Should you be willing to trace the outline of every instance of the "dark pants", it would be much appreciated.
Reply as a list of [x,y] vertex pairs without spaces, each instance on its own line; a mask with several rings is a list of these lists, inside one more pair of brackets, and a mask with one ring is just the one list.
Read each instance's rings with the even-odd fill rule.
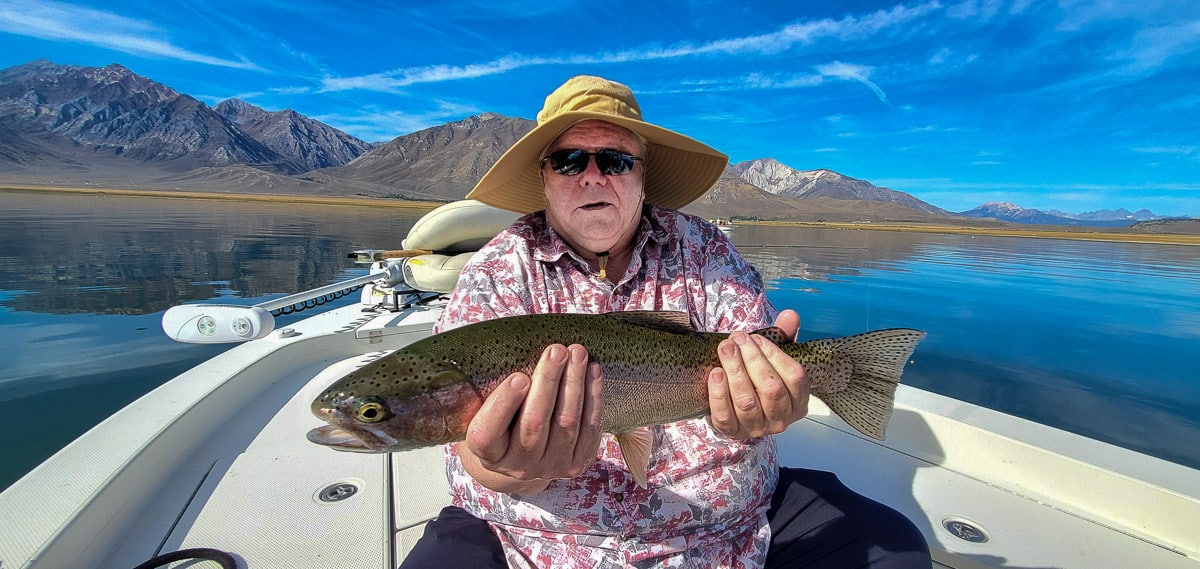
[[[927,544],[918,529],[904,516],[889,507],[855,493],[840,482],[833,473],[812,470],[781,468],[779,483],[768,514],[772,538],[765,567],[769,569],[813,568],[846,569],[859,568],[888,569],[931,568],[931,561]],[[487,524],[457,507],[448,507],[427,524],[424,535],[401,565],[401,569],[414,569],[430,567],[462,567],[472,569],[503,569],[507,567],[498,539]]]

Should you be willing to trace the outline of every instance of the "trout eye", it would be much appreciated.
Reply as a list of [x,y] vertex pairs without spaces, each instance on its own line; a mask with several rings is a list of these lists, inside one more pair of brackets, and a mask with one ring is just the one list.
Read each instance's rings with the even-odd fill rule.
[[355,416],[360,422],[367,423],[376,423],[385,420],[391,415],[386,406],[379,401],[374,399],[367,399],[358,405],[355,411]]

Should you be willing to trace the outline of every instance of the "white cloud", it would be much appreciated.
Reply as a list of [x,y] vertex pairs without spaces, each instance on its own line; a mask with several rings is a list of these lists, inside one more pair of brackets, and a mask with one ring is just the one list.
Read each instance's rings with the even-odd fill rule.
[[79,42],[138,56],[165,58],[239,69],[261,69],[246,59],[233,60],[192,52],[155,37],[165,35],[150,23],[99,10],[45,0],[0,0],[0,31],[47,40]]
[[985,22],[989,21],[997,15],[1001,10],[1003,0],[967,0],[958,4],[948,7],[945,14],[952,19],[970,19]]
[[436,101],[433,107],[424,111],[415,113],[392,110],[380,110],[376,108],[365,108],[355,114],[328,114],[312,116],[313,118],[351,134],[363,140],[374,142],[388,141],[402,135],[445,123],[450,120],[483,112],[476,107],[444,101]]
[[952,52],[949,48],[943,47],[931,56],[928,61],[930,65],[939,65],[943,63],[948,59]]
[[[872,67],[835,61],[831,63],[815,66],[815,73],[777,74],[751,73],[741,77],[725,79],[681,82],[665,89],[643,89],[638,92],[644,94],[720,92],[751,90],[773,90],[807,88],[815,87],[825,84],[829,79],[854,81],[866,85],[883,103],[888,103],[886,95],[880,87],[869,79]],[[825,118],[833,124],[843,119],[842,115],[833,115]]]
[[424,83],[435,83],[500,74],[523,67],[556,63],[567,63],[567,60],[546,58],[530,58],[517,55],[508,55],[486,63],[461,66],[439,65],[403,68],[384,72],[352,77],[326,77],[322,81],[322,91],[336,91],[359,89],[387,92],[396,92],[409,85]]
[[[420,83],[433,83],[495,75],[531,66],[608,64],[671,59],[719,54],[739,55],[750,54],[774,54],[826,38],[848,41],[867,38],[891,28],[900,27],[942,7],[937,1],[910,7],[901,5],[860,17],[848,16],[839,20],[828,19],[790,24],[770,33],[723,39],[700,43],[685,42],[665,47],[651,46],[621,51],[586,54],[544,56],[530,56],[513,53],[487,62],[463,65],[443,64],[403,68],[377,73],[347,77],[327,77],[322,80],[322,91],[337,91],[357,89],[387,92],[396,92],[407,86]],[[862,82],[873,90],[882,100],[886,100],[878,86],[863,77],[840,77]],[[851,68],[841,69],[834,67],[834,72],[849,73]],[[812,81],[812,78],[796,77],[797,82]]]
[[1186,156],[1191,155],[1200,150],[1200,147],[1190,146],[1182,146],[1146,147],[1138,147],[1133,149],[1137,153],[1155,154],[1181,155]]
[[1171,58],[1200,51],[1200,20],[1173,25],[1140,29],[1133,37],[1129,48],[1113,54],[1112,59],[1126,63],[1118,72],[1133,74],[1141,74],[1161,68]]
[[744,88],[759,89],[787,89],[818,86],[825,81],[820,74],[798,74],[769,76],[757,73],[751,73],[740,82]]
[[924,126],[912,127],[899,132],[899,134],[907,134],[930,133],[938,134],[958,132],[962,130],[960,127],[943,127],[935,125],[926,125]]
[[844,63],[839,61],[836,61],[828,64],[817,66],[818,71],[822,77],[831,77],[839,79],[855,81],[860,83],[866,86],[874,92],[881,102],[888,103],[886,95],[880,87],[869,79],[872,68],[868,66]]
[[[1067,0],[1059,5],[1062,17],[1055,27],[1056,31],[1071,36],[1085,29],[1117,30],[1119,40],[1112,42],[1107,59],[1118,66],[1109,72],[1118,76],[1144,76],[1154,73],[1171,61],[1200,52],[1200,21],[1195,12],[1171,2],[1122,2],[1118,0],[1093,1],[1083,0]],[[1108,36],[1114,36],[1114,31],[1109,31]]]
[[1134,153],[1162,157],[1147,164],[1151,166],[1158,167],[1182,160],[1189,162],[1200,162],[1200,147],[1185,145],[1173,146],[1137,147],[1132,149]]

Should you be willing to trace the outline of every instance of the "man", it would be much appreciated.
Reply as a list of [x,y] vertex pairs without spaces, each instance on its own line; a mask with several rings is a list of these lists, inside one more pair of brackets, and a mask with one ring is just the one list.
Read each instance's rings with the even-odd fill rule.
[[929,567],[928,551],[918,531],[899,514],[849,491],[832,474],[779,468],[773,437],[806,414],[810,387],[802,366],[760,336],[744,333],[774,324],[794,338],[800,322],[794,310],[778,314],[766,298],[761,276],[738,254],[727,237],[709,223],[674,211],[705,193],[723,171],[728,157],[694,140],[643,121],[636,100],[626,86],[599,77],[573,77],[547,97],[536,127],[503,155],[467,197],[526,214],[477,253],[469,263],[437,327],[439,331],[482,320],[529,313],[665,310],[687,312],[697,330],[733,333],[717,348],[722,365],[709,374],[710,417],[651,428],[650,459],[645,473],[629,472],[615,439],[600,432],[604,388],[599,366],[588,361],[586,346],[549,346],[531,375],[513,374],[489,397],[470,424],[465,442],[447,446],[447,470],[455,503],[430,524],[405,566],[436,562],[444,566],[511,567],[847,567]]

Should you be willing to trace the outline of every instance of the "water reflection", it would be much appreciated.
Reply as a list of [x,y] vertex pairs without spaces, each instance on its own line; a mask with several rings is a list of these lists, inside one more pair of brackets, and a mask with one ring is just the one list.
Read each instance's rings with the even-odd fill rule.
[[879,266],[913,257],[919,241],[908,238],[911,234],[891,234],[875,231],[776,226],[739,225],[732,237],[739,249],[760,271],[769,283],[791,278],[815,282],[836,280],[840,277],[859,275],[864,268]]
[[764,271],[776,306],[796,308],[802,316],[802,337],[841,335],[894,326],[921,328],[928,333],[904,378],[908,384],[1199,468],[1200,447],[1182,443],[1200,438],[1200,386],[1193,381],[1194,354],[1200,328],[1200,247],[981,236],[739,226],[734,241]]
[[166,199],[75,196],[0,192],[0,289],[12,292],[1,303],[15,310],[62,314],[149,314],[183,303],[222,297],[254,298],[269,294],[295,292],[328,283],[353,265],[346,254],[369,243],[380,248],[396,247],[421,212],[407,209],[333,208],[322,206]]
[[[159,326],[162,310],[186,302],[252,303],[366,273],[346,257],[355,248],[396,248],[421,212],[414,210],[26,193],[0,191],[0,332],[8,341],[7,350],[0,350],[0,430],[7,440],[0,448],[0,489],[5,487],[87,429],[156,386],[229,347],[180,344],[167,339]],[[280,326],[313,313],[306,312],[276,319]]]

